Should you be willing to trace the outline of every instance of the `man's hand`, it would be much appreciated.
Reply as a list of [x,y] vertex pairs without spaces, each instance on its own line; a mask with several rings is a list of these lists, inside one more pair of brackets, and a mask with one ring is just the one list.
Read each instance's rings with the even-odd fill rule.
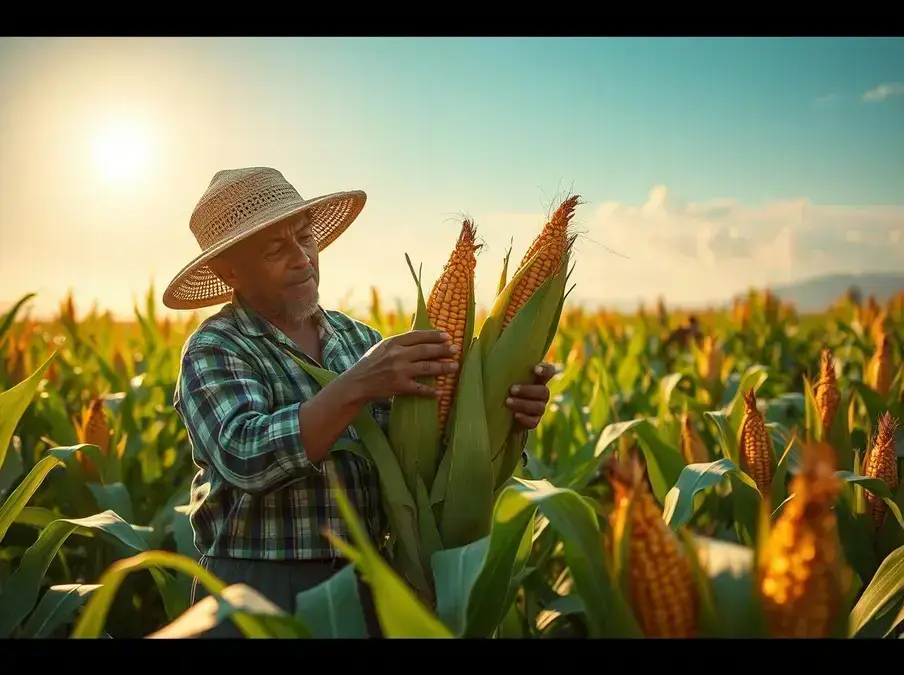
[[506,401],[508,408],[513,412],[517,430],[531,430],[537,427],[549,401],[550,393],[547,384],[555,374],[555,368],[551,364],[541,363],[534,368],[534,378],[531,384],[514,384],[510,390],[510,396]]
[[436,395],[435,388],[417,382],[415,378],[450,373],[457,369],[457,364],[450,359],[459,348],[452,343],[450,336],[440,331],[413,330],[383,340],[375,345],[345,374],[349,380],[355,383],[361,398],[366,401],[391,398],[396,395],[416,395],[431,396]]

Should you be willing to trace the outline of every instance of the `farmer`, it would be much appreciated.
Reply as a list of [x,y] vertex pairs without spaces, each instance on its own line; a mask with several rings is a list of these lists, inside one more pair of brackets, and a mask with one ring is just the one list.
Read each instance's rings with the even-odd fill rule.
[[[293,614],[297,594],[327,580],[347,562],[321,533],[326,528],[351,541],[330,487],[330,477],[338,477],[378,548],[387,522],[381,508],[377,473],[362,459],[348,451],[331,452],[339,439],[358,439],[350,424],[365,405],[384,430],[388,430],[390,399],[398,394],[431,396],[433,391],[413,378],[447,372],[451,365],[440,360],[453,354],[449,337],[437,331],[414,331],[385,339],[373,328],[319,304],[320,254],[359,216],[367,197],[362,191],[341,192],[304,200],[278,171],[266,167],[218,171],[191,215],[190,228],[202,252],[175,276],[162,299],[168,308],[189,310],[227,303],[186,340],[173,405],[186,427],[198,471],[192,483],[190,520],[201,565],[227,584],[246,583],[286,611]],[[547,384],[555,370],[541,363],[534,384],[522,385],[510,406],[522,431],[536,428],[549,398]],[[340,374],[323,389],[287,354]],[[380,636],[369,587],[358,580],[369,635]],[[207,636],[240,636],[233,622],[227,619],[207,632]],[[207,594],[195,578],[191,603]]]

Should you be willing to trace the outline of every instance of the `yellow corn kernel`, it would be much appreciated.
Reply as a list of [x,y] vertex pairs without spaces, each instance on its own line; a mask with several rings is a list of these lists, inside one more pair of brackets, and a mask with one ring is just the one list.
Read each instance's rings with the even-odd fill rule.
[[[886,411],[880,418],[877,433],[864,461],[864,470],[863,475],[873,478],[882,480],[894,495],[898,487],[898,464],[895,445],[895,434],[899,426],[899,421]],[[881,526],[887,511],[887,504],[880,498],[867,490],[866,495],[867,506],[870,510],[877,530]]]
[[651,638],[691,638],[697,636],[700,604],[690,559],[677,535],[663,520],[661,510],[650,492],[635,454],[630,453],[634,460],[631,466],[614,467],[612,482],[615,499],[614,511],[610,514],[613,524],[621,519],[628,523],[628,558],[627,565],[629,600],[644,635]]
[[576,236],[569,232],[569,226],[580,197],[576,195],[567,199],[560,205],[532,243],[521,262],[519,270],[542,248],[546,247],[528,271],[514,287],[502,324],[502,330],[506,327],[531,296],[544,281],[559,268],[564,255],[574,242]]
[[819,412],[824,438],[827,438],[839,406],[841,397],[837,384],[833,360],[833,355],[830,349],[826,348],[821,351],[821,363],[819,379],[814,388],[814,395],[817,408]]
[[710,335],[706,335],[703,339],[702,352],[702,358],[699,362],[700,375],[705,381],[714,382],[720,379],[725,357],[723,350],[716,343],[714,337]]
[[877,348],[870,361],[868,368],[868,384],[877,392],[882,395],[889,393],[894,376],[893,369],[893,355],[892,351],[893,347],[890,336],[884,333],[879,336]]
[[761,414],[757,408],[755,392],[751,389],[743,393],[745,408],[742,424],[739,447],[742,470],[753,478],[761,494],[765,496],[769,494],[773,473],[773,455],[772,440]]
[[[441,274],[437,279],[432,289],[427,302],[427,314],[434,329],[444,331],[450,335],[454,344],[459,347],[459,352],[445,361],[453,361],[461,365],[461,356],[464,345],[469,308],[468,304],[473,289],[476,264],[476,252],[481,246],[475,242],[476,228],[472,221],[466,219],[463,223],[457,242]],[[450,413],[459,372],[437,375],[435,384],[438,394],[438,410],[441,431]]]
[[709,456],[705,446],[697,433],[686,410],[681,417],[681,428],[680,445],[682,454],[687,464],[698,463],[705,463],[709,461]]
[[796,496],[786,506],[772,527],[761,557],[758,587],[769,632],[775,637],[798,638],[828,638],[851,574],[845,568],[833,505],[841,483],[835,475],[835,455],[831,445],[821,443],[804,447],[804,470],[793,479],[789,492]]

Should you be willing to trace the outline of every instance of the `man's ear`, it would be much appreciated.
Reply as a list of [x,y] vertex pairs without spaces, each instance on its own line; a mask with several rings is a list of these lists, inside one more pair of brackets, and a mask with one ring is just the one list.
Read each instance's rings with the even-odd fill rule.
[[234,288],[236,287],[236,276],[232,262],[226,254],[221,254],[208,261],[208,265],[213,272],[224,282],[228,285]]

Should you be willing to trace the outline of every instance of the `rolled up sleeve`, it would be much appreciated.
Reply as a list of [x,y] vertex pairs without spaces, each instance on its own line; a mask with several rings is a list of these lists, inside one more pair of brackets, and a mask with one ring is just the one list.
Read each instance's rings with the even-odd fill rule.
[[307,457],[300,435],[299,402],[273,410],[269,409],[270,395],[263,376],[244,359],[224,345],[203,344],[195,346],[184,353],[176,407],[188,431],[196,451],[213,466],[223,479],[240,490],[254,494],[272,491],[308,474],[313,466]]

